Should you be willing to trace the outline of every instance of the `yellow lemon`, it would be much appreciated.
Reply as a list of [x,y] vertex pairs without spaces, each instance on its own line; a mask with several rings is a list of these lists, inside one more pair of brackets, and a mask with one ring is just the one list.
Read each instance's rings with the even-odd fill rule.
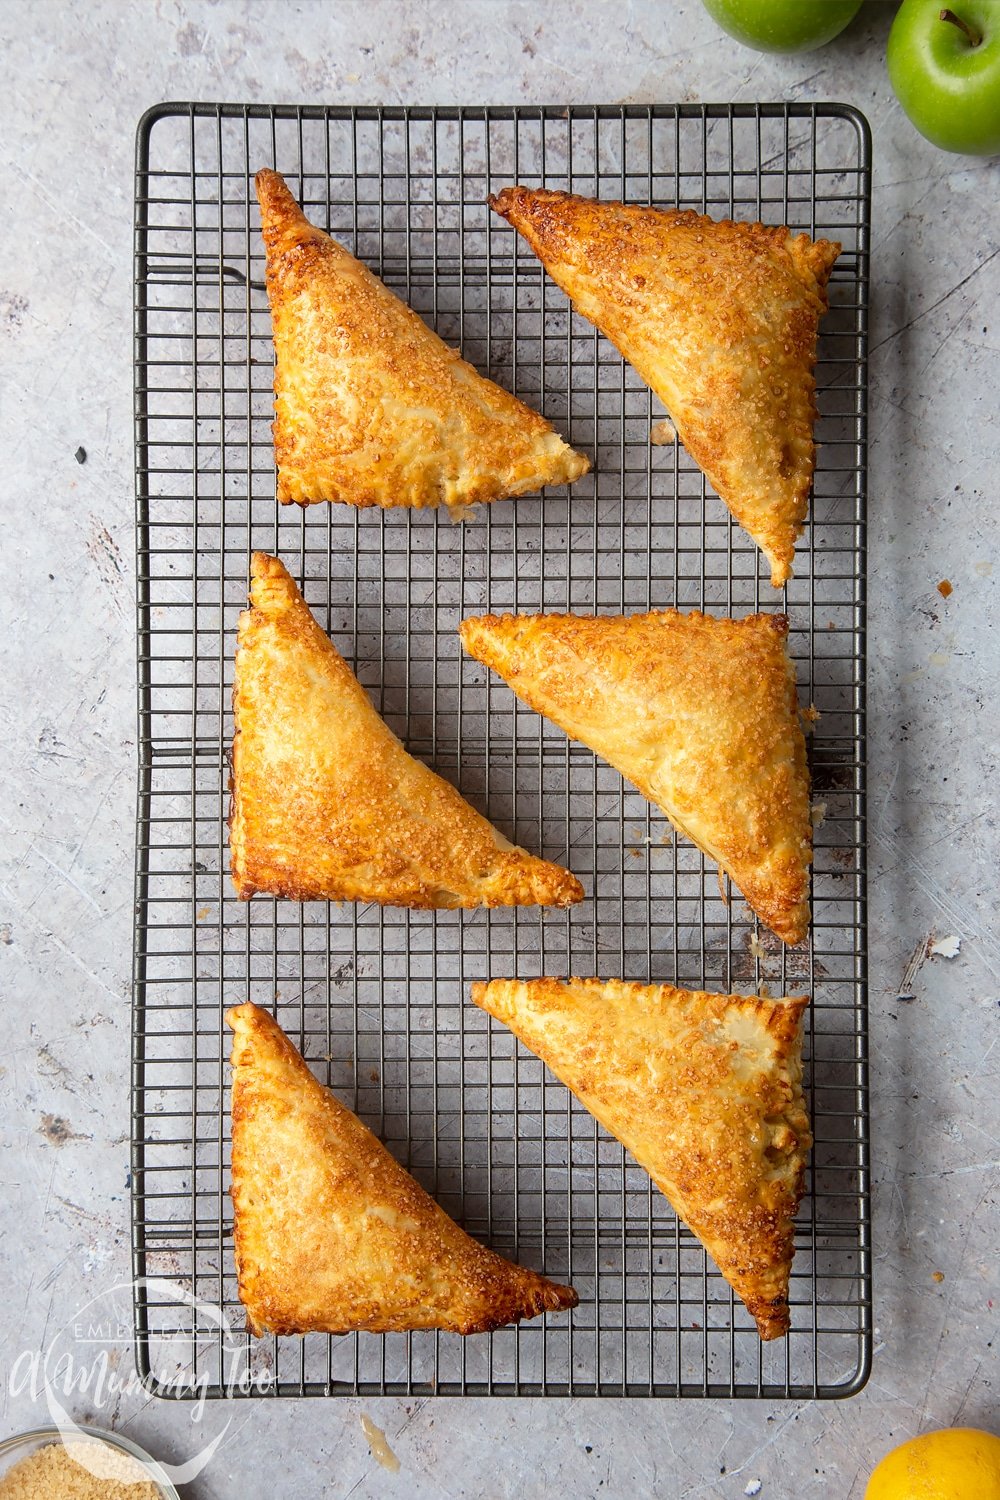
[[884,1458],[872,1474],[865,1492],[865,1500],[1000,1500],[1000,1437],[973,1428],[951,1428],[928,1433],[903,1443]]

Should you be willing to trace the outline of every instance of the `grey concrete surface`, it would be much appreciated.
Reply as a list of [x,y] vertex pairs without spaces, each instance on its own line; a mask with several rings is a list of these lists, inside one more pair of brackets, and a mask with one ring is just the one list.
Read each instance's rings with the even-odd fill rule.
[[[893,5],[868,4],[842,39],[817,54],[783,60],[752,54],[720,34],[693,0],[306,0],[4,1],[0,6],[0,146],[6,207],[0,227],[0,417],[5,465],[0,622],[3,652],[0,950],[3,1230],[0,1240],[2,1435],[48,1418],[44,1400],[23,1385],[28,1354],[51,1346],[84,1303],[128,1276],[128,1018],[134,801],[131,354],[131,174],[135,121],[150,102],[173,98],[322,102],[443,102],[845,99],[868,113],[875,135],[871,453],[872,1054],[877,1355],[866,1392],[844,1405],[572,1402],[286,1402],[191,1412],[135,1393],[81,1393],[73,1405],[179,1462],[226,1428],[219,1450],[185,1493],[203,1500],[295,1494],[336,1497],[735,1496],[860,1498],[872,1460],[905,1435],[952,1422],[997,1427],[1000,930],[996,915],[998,713],[996,612],[1000,245],[1000,163],[945,156],[919,138],[894,104],[882,61]],[[358,1419],[364,1409],[385,1429],[403,1467],[395,1476],[374,1464]],[[931,934],[961,938],[957,957],[921,957]],[[125,1333],[117,1359],[123,1380],[130,1364]]]

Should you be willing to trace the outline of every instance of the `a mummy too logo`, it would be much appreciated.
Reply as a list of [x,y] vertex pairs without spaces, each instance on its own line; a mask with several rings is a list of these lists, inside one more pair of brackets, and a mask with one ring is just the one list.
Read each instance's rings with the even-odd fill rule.
[[[50,1419],[66,1443],[88,1436],[70,1413],[86,1411],[88,1423],[105,1426],[127,1398],[145,1399],[144,1387],[131,1357],[134,1283],[125,1281],[87,1300],[41,1351],[22,1351],[12,1364],[7,1382],[11,1396],[27,1395],[46,1406]],[[207,1392],[210,1384],[222,1385],[224,1397],[269,1389],[273,1378],[268,1366],[250,1367],[246,1355],[247,1340],[241,1331],[234,1330],[225,1312],[172,1281],[147,1277],[139,1283],[149,1305],[159,1308],[161,1325],[151,1347],[150,1377],[162,1393],[190,1401],[192,1452],[182,1463],[157,1465],[148,1477],[183,1484],[193,1480],[207,1465],[224,1440],[233,1417],[213,1404],[212,1411],[221,1413],[221,1427],[210,1436],[206,1429]],[[105,1478],[99,1444],[74,1446],[74,1457],[98,1478]],[[211,1346],[212,1358],[194,1359],[194,1350],[207,1352]]]

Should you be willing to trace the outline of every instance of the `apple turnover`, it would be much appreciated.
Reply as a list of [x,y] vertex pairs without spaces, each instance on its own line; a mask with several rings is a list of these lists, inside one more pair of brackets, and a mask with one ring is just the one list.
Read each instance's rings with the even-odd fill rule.
[[795,672],[786,647],[787,621],[783,615],[754,615],[738,620],[668,611],[630,616],[537,615],[468,617],[459,630],[466,651],[504,678],[521,699],[610,762],[731,878],[758,916],[787,944],[799,943],[808,931],[812,824],[805,741],[797,703]]
[[762,1341],[782,1336],[789,1329],[789,1280],[794,1251],[794,1219],[801,1197],[811,1134],[802,1089],[802,1018],[807,999],[712,994],[615,980],[500,980],[472,985],[473,1002],[510,1028],[630,1152],[709,1252],[754,1319]]
[[481,375],[330,235],[309,223],[279,173],[264,169],[256,177],[266,255],[266,279],[275,348],[275,418],[273,430],[278,476],[278,499],[283,502],[344,501],[358,506],[457,507],[570,483],[588,471],[590,462],[568,446],[541,415]]
[[803,529],[815,465],[815,367],[819,322],[828,305],[827,281],[842,246],[783,228],[713,219],[695,212],[594,200],[559,192],[510,187],[489,198],[490,205],[522,235],[579,312],[605,334],[662,401],[683,443],[735,517],[769,559],[772,585],[779,588],[791,577],[795,542]]
[[230,830],[232,878],[240,898],[262,892],[295,900],[373,901],[389,905],[452,908],[511,905],[568,905],[583,899],[582,887],[570,873],[512,845],[449,784],[408,753],[378,714],[359,682],[310,612],[297,586],[279,560],[258,552],[251,562],[251,607],[240,616],[233,695],[235,723]]
[[268,1012],[248,1002],[231,1009],[225,1017],[232,1030],[232,1191],[238,1288],[253,1335],[364,1330],[377,1333],[436,1328],[466,1334],[485,1331],[578,1304],[576,1292],[503,1258],[470,1238],[433,1200],[347,1107],[317,1081],[301,1056]]

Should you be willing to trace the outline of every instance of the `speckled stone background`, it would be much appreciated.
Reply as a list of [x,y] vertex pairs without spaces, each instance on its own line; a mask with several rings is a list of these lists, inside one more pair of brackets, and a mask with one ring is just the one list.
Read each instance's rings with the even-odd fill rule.
[[[872,1043],[877,1354],[867,1391],[842,1406],[705,1403],[341,1401],[173,1407],[132,1390],[79,1392],[67,1402],[76,1416],[114,1425],[178,1464],[226,1429],[212,1460],[184,1492],[200,1500],[283,1495],[447,1497],[824,1495],[859,1500],[870,1465],[892,1442],[938,1424],[998,1425],[996,1325],[1000,1171],[1000,923],[996,920],[998,707],[996,614],[1000,249],[1000,163],[946,156],[919,139],[893,102],[882,61],[893,5],[868,3],[844,37],[819,53],[782,60],[750,53],[719,33],[697,4],[647,0],[217,0],[3,2],[0,6],[0,145],[6,206],[0,229],[0,417],[5,465],[3,534],[0,909],[4,1209],[0,1242],[2,1435],[49,1419],[45,1400],[26,1383],[30,1353],[73,1337],[81,1306],[128,1277],[128,1066],[134,783],[131,353],[132,162],[135,122],[149,103],[174,98],[312,102],[495,102],[846,99],[869,114],[875,137],[871,442],[871,665]],[[359,1422],[362,1408],[385,1430],[402,1466],[396,1476],[375,1465]],[[962,939],[957,957],[928,956],[931,937]],[[114,1363],[123,1384],[132,1364],[126,1327]]]

